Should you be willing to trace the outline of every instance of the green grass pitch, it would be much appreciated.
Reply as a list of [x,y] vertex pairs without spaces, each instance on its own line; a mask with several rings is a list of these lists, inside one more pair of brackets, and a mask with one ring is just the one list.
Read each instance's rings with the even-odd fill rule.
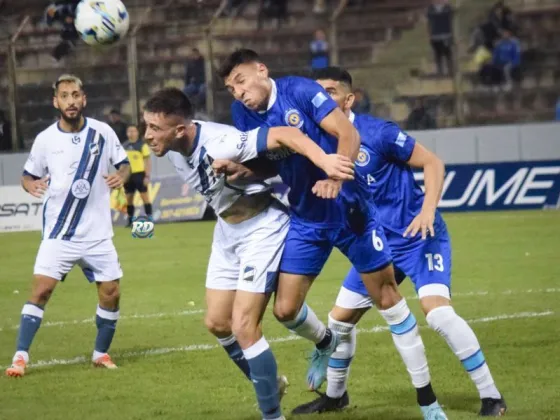
[[[204,284],[213,222],[158,225],[153,239],[133,239],[127,229],[116,228],[115,241],[123,268],[121,315],[111,353],[119,369],[112,371],[91,368],[89,362],[96,330],[93,320],[96,304],[95,288],[89,284],[76,268],[57,289],[48,306],[42,326],[31,349],[32,366],[20,381],[0,376],[0,420],[100,419],[259,419],[251,384],[243,378],[203,326]],[[508,418],[523,420],[560,419],[560,212],[525,212],[454,214],[445,215],[453,242],[453,299],[456,311],[471,323],[480,341],[492,372],[509,405]],[[374,328],[383,324],[379,315],[373,310],[363,318],[350,380],[351,408],[341,413],[306,417],[311,419],[421,419],[415,403],[415,394],[388,332]],[[41,236],[35,232],[0,234],[0,356],[2,370],[8,365],[13,354],[21,308],[29,293],[32,269]],[[430,364],[434,388],[450,419],[474,419],[479,406],[478,393],[440,336],[428,329],[408,280],[401,288],[420,324]],[[290,339],[290,334],[272,318],[270,307],[265,318],[265,333],[277,358],[280,371],[289,377],[291,385],[282,405],[286,416],[297,405],[314,397],[305,387],[306,357],[311,346],[304,341]],[[308,302],[325,321],[349,265],[341,255],[335,252],[309,294]]]

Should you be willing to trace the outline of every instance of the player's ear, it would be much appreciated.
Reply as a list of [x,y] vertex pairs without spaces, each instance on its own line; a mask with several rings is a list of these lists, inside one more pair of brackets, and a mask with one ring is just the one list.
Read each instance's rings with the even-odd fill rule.
[[183,124],[180,124],[176,126],[175,131],[175,137],[177,138],[181,138],[185,136],[186,134],[187,127]]
[[350,109],[352,108],[355,101],[355,95],[352,93],[350,93],[346,95],[345,106],[346,109]]
[[268,69],[266,65],[262,63],[257,63],[257,71],[258,75],[264,78],[268,78],[269,77],[269,73]]
[[57,97],[55,94],[53,97],[53,105],[55,109],[59,109],[59,106],[58,102]]
[[87,97],[84,92],[83,97],[82,104],[83,108],[85,108],[87,104]]

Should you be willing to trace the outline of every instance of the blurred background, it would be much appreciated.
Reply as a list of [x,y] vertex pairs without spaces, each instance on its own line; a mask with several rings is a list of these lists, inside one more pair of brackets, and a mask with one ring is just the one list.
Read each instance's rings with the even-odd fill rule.
[[214,71],[228,53],[239,47],[253,48],[260,53],[275,77],[290,74],[304,75],[312,68],[330,65],[341,65],[351,70],[358,98],[355,110],[394,120],[409,130],[553,120],[560,117],[558,102],[560,81],[560,0],[515,0],[494,2],[485,0],[125,0],[131,19],[129,34],[117,47],[99,51],[85,45],[73,29],[73,12],[78,1],[0,0],[0,151],[28,151],[36,134],[53,122],[57,114],[51,104],[51,84],[63,72],[76,73],[84,81],[88,96],[88,115],[111,122],[122,137],[124,124],[137,123],[142,105],[150,93],[167,85],[182,88],[196,103],[200,117],[228,122],[231,99]]

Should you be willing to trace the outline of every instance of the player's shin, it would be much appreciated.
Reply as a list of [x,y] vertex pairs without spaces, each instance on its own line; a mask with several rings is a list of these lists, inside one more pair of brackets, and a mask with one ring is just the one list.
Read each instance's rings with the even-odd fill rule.
[[17,351],[14,357],[14,361],[20,356],[24,358],[25,362],[28,363],[29,359],[28,352],[36,333],[38,330],[41,324],[44,312],[44,306],[28,302],[23,307],[21,314],[21,318],[17,341]]
[[230,358],[238,367],[245,375],[249,379],[251,379],[250,374],[250,370],[248,362],[245,357],[243,351],[238,342],[233,334],[228,337],[224,338],[217,338],[219,342],[222,346]]
[[501,397],[500,393],[496,387],[492,376],[488,367],[476,336],[471,328],[464,319],[457,315],[452,306],[440,306],[430,311],[426,317],[429,326],[444,338],[454,353],[459,358],[465,369],[478,389],[481,399],[487,398],[500,399]]
[[105,309],[98,304],[96,314],[96,325],[98,330],[95,342],[95,347],[92,358],[94,361],[105,355],[108,351],[112,342],[114,336],[119,315],[119,309]]
[[404,298],[402,298],[396,305],[384,310],[378,310],[389,325],[394,343],[402,358],[411,377],[412,382],[417,391],[417,398],[420,406],[429,406],[436,402],[436,397],[432,389],[430,382],[430,375],[424,345],[419,333],[416,319],[410,311]]
[[264,419],[276,419],[281,418],[280,398],[278,390],[277,375],[277,366],[275,358],[265,338],[261,337],[256,343],[242,351],[248,363],[250,370],[250,376],[256,392],[259,407],[262,413]]
[[314,342],[319,349],[328,347],[331,341],[332,335],[331,331],[318,318],[312,309],[304,302],[301,308],[295,318],[289,321],[282,321],[282,324],[291,331],[302,337]]
[[328,381],[326,395],[331,398],[341,398],[346,391],[350,367],[351,362],[355,353],[356,347],[356,327],[352,324],[338,321],[332,318],[330,313],[328,325],[330,329],[338,333],[340,340],[335,352],[331,356],[328,363],[327,376]]

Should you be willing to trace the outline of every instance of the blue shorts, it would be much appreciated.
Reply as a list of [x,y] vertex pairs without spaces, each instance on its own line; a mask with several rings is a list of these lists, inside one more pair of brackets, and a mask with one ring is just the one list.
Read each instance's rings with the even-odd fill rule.
[[[436,237],[429,237],[425,240],[415,240],[406,247],[402,247],[402,238],[400,238],[401,246],[391,248],[397,283],[400,284],[408,276],[414,284],[417,293],[423,286],[432,285],[445,285],[449,294],[451,289],[451,271],[452,255],[450,238],[445,228],[439,231]],[[364,295],[368,295],[367,290],[362,282],[358,271],[352,266],[344,281],[343,287],[354,292]],[[396,235],[391,233],[388,237],[391,245],[391,235]]]
[[338,248],[350,261],[358,272],[364,273],[375,272],[391,263],[391,255],[383,229],[373,217],[368,221],[367,227],[362,235],[357,235],[347,227],[320,227],[315,224],[307,223],[292,217],[290,227],[286,239],[284,251],[280,267],[280,272],[305,275],[318,275],[321,271],[334,247]]

